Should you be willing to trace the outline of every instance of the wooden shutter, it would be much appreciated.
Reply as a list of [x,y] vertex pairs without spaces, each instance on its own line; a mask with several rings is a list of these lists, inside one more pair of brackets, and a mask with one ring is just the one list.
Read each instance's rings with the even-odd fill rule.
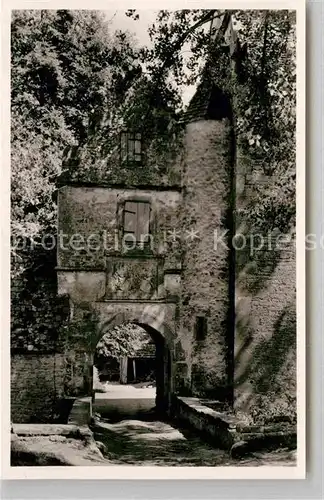
[[[124,234],[131,234],[135,236],[136,242],[141,242],[145,236],[149,234],[150,210],[150,204],[146,202],[136,202],[128,201],[125,202],[124,217]],[[133,236],[130,240],[130,243],[134,241]]]
[[[126,245],[129,240],[129,245],[133,247],[134,241],[134,237],[136,238],[137,213],[137,204],[134,202],[126,202],[124,210],[124,226],[123,231],[126,236],[124,240]],[[127,235],[132,235],[131,237],[127,238]]]
[[143,241],[144,236],[145,236],[150,233],[149,232],[150,206],[149,203],[140,202],[138,203],[137,216],[137,222],[136,237],[137,241]]
[[126,162],[127,160],[128,155],[127,148],[127,134],[128,133],[125,132],[121,133],[121,159],[122,163]]
[[128,160],[131,162],[135,161],[134,160],[134,152],[135,154],[134,147],[134,135],[130,133],[128,133]]
[[140,133],[126,132],[122,132],[120,137],[121,143],[120,141],[121,147],[121,159],[122,163],[141,163],[142,159],[142,134]]
[[134,158],[136,162],[141,162],[142,158],[142,137],[140,133],[136,133],[134,139],[134,150],[135,158]]
[[[125,205],[124,214],[124,234],[131,234],[135,236],[136,242],[142,241],[144,237],[150,232],[150,204],[145,202],[126,201]],[[134,241],[133,236],[129,241]]]

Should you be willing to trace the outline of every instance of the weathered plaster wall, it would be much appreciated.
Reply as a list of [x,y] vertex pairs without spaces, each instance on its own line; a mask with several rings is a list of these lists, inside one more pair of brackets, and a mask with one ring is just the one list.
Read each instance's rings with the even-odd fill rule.
[[106,283],[107,279],[105,271],[98,272],[90,271],[74,271],[58,271],[58,282],[57,291],[59,295],[68,295],[73,303],[93,302],[99,300],[105,296],[106,290]]
[[[105,321],[109,323],[119,311],[125,316],[124,322],[131,321],[134,315],[147,325],[150,313],[155,319],[155,329],[163,335],[164,309],[168,310],[167,304],[154,304],[156,300],[177,300],[180,286],[179,271],[181,267],[180,253],[181,249],[180,243],[169,238],[169,232],[179,226],[181,197],[180,189],[166,190],[72,187],[61,188],[59,196],[59,212],[58,227],[69,241],[76,235],[82,236],[84,243],[93,235],[101,235],[106,231],[103,243],[97,252],[91,248],[76,250],[74,243],[70,245],[64,243],[58,247],[58,294],[68,294],[71,302],[71,327],[66,335],[66,351],[77,351],[80,355],[74,360],[84,372],[83,379],[72,376],[69,390],[76,394],[89,390],[89,369],[96,344],[103,334],[101,326],[103,306]],[[148,250],[131,251],[123,249],[121,228],[123,204],[126,200],[150,201],[151,205],[150,225],[152,244]],[[90,317],[95,311],[101,315],[100,323],[87,328],[85,316]],[[175,312],[167,320],[174,326]],[[117,301],[128,300],[122,306]],[[98,333],[94,340],[93,327]],[[79,338],[82,329],[83,340]],[[99,312],[98,303],[102,306]],[[173,339],[170,344],[171,350]]]
[[[182,197],[179,189],[128,189],[113,187],[81,187],[63,187],[59,194],[59,210],[58,227],[66,240],[58,248],[58,293],[63,295],[68,294],[71,302],[71,326],[66,334],[66,352],[78,352],[75,362],[83,373],[83,377],[77,378],[73,375],[70,380],[70,392],[74,394],[84,394],[91,389],[90,369],[96,344],[105,332],[105,328],[113,328],[112,322],[118,313],[123,315],[123,320],[118,320],[119,324],[134,321],[143,323],[161,334],[165,335],[165,320],[170,326],[170,331],[175,331],[175,303],[180,294],[181,244],[168,236],[181,222],[180,214]],[[128,200],[148,201],[151,205],[150,225],[151,243],[149,249],[129,251],[122,244],[122,219],[124,202]],[[87,242],[93,235],[102,236],[104,231],[103,245],[97,251],[87,247],[87,251],[75,249],[73,235],[79,235],[79,241]],[[168,329],[168,349],[172,352],[174,340]],[[73,245],[66,244],[69,240]]]
[[[79,269],[85,267],[95,269],[106,269],[109,262],[108,256],[113,257],[125,255],[124,245],[122,243],[122,227],[123,205],[126,200],[150,202],[151,206],[150,225],[152,236],[150,240],[151,249],[150,256],[163,258],[165,262],[165,268],[176,267],[181,250],[180,245],[176,246],[168,236],[170,231],[177,227],[179,222],[181,197],[180,188],[172,190],[138,189],[127,189],[96,187],[75,187],[67,186],[60,189],[58,201],[59,210],[58,215],[59,240],[58,249],[58,267]],[[143,257],[143,251],[139,256]],[[129,250],[126,255],[130,255]]]
[[[230,199],[231,155],[231,127],[227,120],[220,121],[201,121],[187,125],[184,179],[184,209],[182,218],[183,222],[184,238],[182,297],[180,312],[181,324],[181,345],[184,352],[184,361],[183,370],[188,372],[193,393],[199,395],[208,395],[221,398],[226,397],[227,389],[227,348],[229,293],[228,287],[229,269],[229,254],[227,248],[220,244],[215,248],[214,242],[215,232],[219,235],[227,229],[227,221]],[[196,317],[201,315],[207,318],[207,331],[204,339],[197,341],[195,337],[195,327]]]

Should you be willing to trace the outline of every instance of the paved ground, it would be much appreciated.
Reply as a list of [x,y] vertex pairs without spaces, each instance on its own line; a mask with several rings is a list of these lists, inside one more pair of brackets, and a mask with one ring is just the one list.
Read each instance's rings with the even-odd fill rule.
[[[54,426],[46,426],[36,433],[35,426],[26,433],[19,427],[12,436],[12,465],[18,466],[35,465],[90,465],[94,466],[103,465],[111,466],[124,465],[149,466],[260,466],[264,465],[283,466],[295,466],[295,452],[286,450],[256,454],[243,460],[231,460],[227,452],[215,448],[200,439],[194,432],[173,427],[170,423],[158,420],[153,410],[154,404],[155,389],[149,388],[126,386],[118,387],[114,385],[105,393],[96,394],[94,410],[101,414],[101,418],[96,420],[93,430],[97,444],[91,439],[78,438],[65,430],[61,431]],[[103,455],[98,450],[98,440],[104,444]]]
[[95,439],[104,443],[107,449],[105,456],[111,464],[119,465],[166,466],[259,466],[266,465],[295,466],[295,452],[284,450],[256,454],[243,460],[231,460],[226,452],[212,447],[190,432],[176,429],[167,423],[158,421],[146,421],[133,419],[112,423],[102,421],[95,426]]
[[154,400],[156,393],[156,388],[146,384],[129,384],[107,383],[102,385],[103,389],[104,387],[105,392],[97,392],[95,398],[96,400],[105,399],[150,399]]
[[106,384],[106,392],[102,393],[96,393],[92,411],[101,414],[102,417],[112,420],[121,420],[121,418],[133,418],[137,415],[150,411],[155,405],[155,401],[156,389],[152,387],[142,387],[142,385],[134,385]]
[[225,451],[214,448],[203,441],[191,431],[176,428],[168,423],[159,421],[150,410],[154,405],[155,388],[142,389],[130,386],[115,386],[110,387],[107,393],[96,394],[94,410],[103,416],[94,428],[96,440],[105,444],[107,450],[105,456],[112,465],[175,466],[250,466],[274,465],[289,466],[295,465],[295,453],[284,449],[277,452],[260,453],[240,461],[232,460]]

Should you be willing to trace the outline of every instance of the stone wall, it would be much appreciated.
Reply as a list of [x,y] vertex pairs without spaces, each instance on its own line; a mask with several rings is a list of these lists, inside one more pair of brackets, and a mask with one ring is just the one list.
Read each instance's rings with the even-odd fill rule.
[[56,350],[60,330],[69,316],[69,304],[65,297],[57,297],[57,277],[55,267],[55,249],[41,252],[37,247],[34,252],[30,252],[29,258],[24,263],[26,270],[21,274],[12,277],[11,282],[11,349],[21,352],[40,352]]
[[[240,215],[245,208],[255,200],[256,187],[265,187],[272,180],[250,163],[239,157],[237,169],[236,191],[237,223],[236,231],[247,238],[245,248],[236,251],[236,284],[235,291],[236,303],[235,364],[235,409],[252,413],[257,419],[265,415],[269,416],[292,415],[296,410],[296,262],[294,231],[290,231],[285,234],[280,233],[278,229],[265,227],[261,229],[248,223],[248,217]],[[241,236],[241,241],[237,242],[239,247],[244,243]]]
[[[61,408],[61,398],[64,394],[65,358],[63,354],[64,350],[61,342],[69,314],[69,302],[66,296],[58,297],[57,292],[57,279],[53,255],[55,249],[44,253],[34,259],[34,266],[18,276],[14,276],[11,281],[11,417],[14,422],[48,422],[59,417],[64,408]],[[35,254],[40,251],[36,247]]]
[[64,393],[64,377],[65,369],[64,365],[65,361],[64,356],[59,354],[26,353],[28,354],[13,354],[11,358],[11,421],[17,423],[29,423],[50,422],[58,418],[61,411],[60,400]]
[[[293,414],[296,410],[296,295],[295,284],[296,280],[295,263],[295,255],[293,249],[286,249],[281,256],[274,255],[272,260],[277,260],[277,264],[269,269],[265,266],[257,271],[251,271],[251,279],[247,276],[239,276],[236,292],[236,325],[235,348],[235,404],[237,409],[249,411],[253,408],[261,413],[286,414]],[[254,288],[256,278],[260,286],[254,293],[249,290],[249,285]],[[244,281],[247,288],[241,286]]]

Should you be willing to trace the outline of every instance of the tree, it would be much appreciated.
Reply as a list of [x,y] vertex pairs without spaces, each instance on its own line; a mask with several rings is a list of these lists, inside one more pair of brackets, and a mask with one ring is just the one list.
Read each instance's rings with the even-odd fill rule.
[[[55,247],[57,206],[55,194],[57,187],[57,181],[64,168],[64,160],[74,148],[83,146],[102,127],[108,110],[113,114],[124,101],[126,93],[141,71],[136,48],[131,37],[121,32],[113,32],[102,14],[96,11],[40,10],[20,10],[12,12],[11,35],[11,221],[12,255],[12,347],[25,347],[45,349],[52,348],[51,338],[57,339],[57,330],[62,322],[62,306],[56,296],[56,256]],[[71,161],[72,168],[82,168]]]
[[[12,60],[11,73],[11,91],[12,201],[12,237],[16,240],[23,237],[28,240],[39,238],[47,231],[55,235],[56,211],[54,193],[58,176],[62,173],[63,158],[72,147],[84,144],[100,125],[106,110],[114,110],[123,102],[125,94],[140,69],[136,51],[129,36],[120,32],[113,33],[101,13],[94,11],[72,11],[62,10],[28,11],[13,11],[11,33]],[[17,252],[13,255],[19,259],[23,256]]]
[[118,359],[123,356],[134,356],[138,350],[151,341],[151,337],[147,334],[143,328],[137,325],[129,323],[115,327],[107,332],[98,343],[96,349],[96,354],[98,358],[104,358],[104,359],[112,357]]
[[[164,82],[174,82],[170,87],[176,93],[181,86],[195,83],[207,69],[211,80],[220,86],[231,98],[235,122],[237,144],[257,169],[261,169],[268,177],[268,186],[259,190],[254,201],[246,210],[245,217],[260,229],[276,227],[284,231],[289,231],[295,222],[295,131],[296,85],[296,23],[294,11],[252,11],[192,10],[171,11],[161,10],[157,15],[156,22],[148,29],[153,46],[142,50],[144,70],[152,83],[152,93]],[[231,23],[238,39],[235,53],[230,57],[224,38],[226,28]],[[236,78],[230,70],[233,58],[236,58]],[[141,14],[129,10],[128,15],[136,18]]]

